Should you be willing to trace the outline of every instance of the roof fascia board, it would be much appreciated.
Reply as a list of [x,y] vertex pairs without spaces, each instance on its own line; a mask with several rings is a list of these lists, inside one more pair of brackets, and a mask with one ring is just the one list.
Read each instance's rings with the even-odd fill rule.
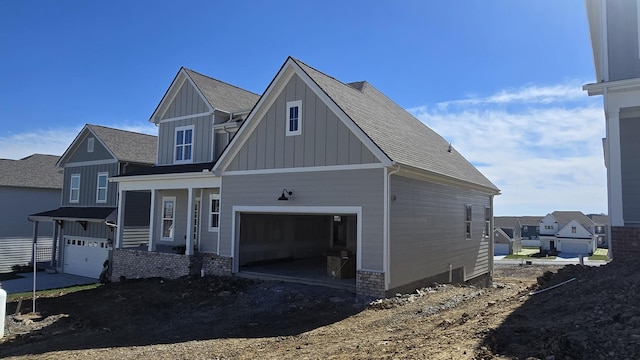
[[157,124],[160,123],[162,118],[168,109],[169,104],[173,102],[183,84],[188,81],[197,92],[199,97],[204,101],[208,108],[210,113],[214,111],[213,107],[199,89],[183,67],[181,67],[171,84],[150,118],[149,121]]
[[432,172],[402,164],[398,164],[400,167],[400,171],[398,175],[404,176],[420,180],[426,180],[445,185],[467,188],[467,189],[474,190],[494,195],[501,195],[500,191],[496,189],[469,182],[444,175]]
[[215,178],[218,178],[212,172],[208,171],[204,171],[200,172],[180,173],[167,174],[145,175],[111,177],[107,180],[110,182],[122,183],[129,182],[149,182],[166,180],[185,179]]
[[208,112],[200,113],[196,114],[186,115],[178,117],[172,118],[163,119],[158,121],[157,124],[171,122],[200,117],[209,116],[213,114],[213,113],[214,112],[210,111]]
[[640,86],[640,78],[635,78],[631,79],[627,79],[605,82],[594,83],[583,85],[583,90],[587,91],[589,96],[596,95],[602,95],[606,92],[627,90],[631,90],[635,88]]
[[221,156],[218,161],[214,166],[213,171],[224,169],[237,154],[258,125],[258,123],[255,119],[262,119],[264,115],[276,100],[278,94],[282,92],[287,83],[294,75],[298,75],[303,81],[337,116],[375,156],[384,166],[391,166],[394,162],[385,155],[380,149],[342,110],[302,69],[290,56],[284,64],[260,99]]

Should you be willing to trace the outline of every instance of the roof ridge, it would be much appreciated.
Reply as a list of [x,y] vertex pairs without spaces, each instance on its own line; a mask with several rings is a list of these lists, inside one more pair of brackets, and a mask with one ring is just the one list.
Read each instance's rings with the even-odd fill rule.
[[346,83],[328,74],[324,73],[324,72],[313,67],[298,59],[291,57],[290,56],[291,59],[300,64],[304,65],[317,72],[329,78],[338,82],[346,87],[363,93],[364,92],[358,89],[357,89],[352,86],[350,86],[350,84],[360,82],[366,83],[373,87],[369,82],[365,80],[348,83]]
[[194,70],[183,66],[182,68],[185,70],[215,81],[246,92],[250,93],[254,95],[260,96],[261,95],[245,89],[238,86],[212,77]]
[[122,132],[125,132],[138,135],[150,136],[151,137],[157,138],[157,135],[152,135],[144,133],[128,130],[110,127],[101,125],[91,124],[86,124],[88,128],[95,127],[102,128],[104,129]]

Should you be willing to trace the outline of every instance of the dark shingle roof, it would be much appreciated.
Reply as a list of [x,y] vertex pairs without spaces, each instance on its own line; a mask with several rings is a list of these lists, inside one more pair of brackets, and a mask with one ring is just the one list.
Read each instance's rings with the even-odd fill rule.
[[599,225],[607,225],[609,221],[609,219],[607,215],[601,214],[588,214],[587,216],[595,223]]
[[86,127],[92,131],[99,139],[114,155],[120,161],[132,162],[146,164],[155,164],[157,156],[157,136],[149,135],[95,125],[87,124]]
[[256,103],[260,96],[251,92],[196,72],[188,68],[184,68],[185,71],[212,107],[218,109],[229,112],[241,110],[251,109]]
[[379,91],[367,82],[359,82],[348,84],[343,83],[297,60],[293,59],[302,69],[364,132],[390,159],[398,163],[467,182],[480,185],[499,192],[498,188],[460,154],[443,138]]
[[515,228],[518,224],[519,217],[503,216],[497,216],[495,217],[494,218],[494,227],[497,228],[511,228],[509,229]]
[[73,219],[100,220],[110,220],[115,221],[115,215],[117,212],[117,208],[113,207],[60,207],[60,208],[29,215],[33,217],[60,219],[68,218]]
[[0,186],[35,188],[62,189],[63,181],[63,177],[62,170],[55,166],[60,157],[52,155],[35,154],[19,160],[0,159]]
[[519,218],[520,222],[522,225],[533,226],[540,226],[540,221],[544,218],[541,216],[522,216],[520,217]]
[[554,218],[558,221],[559,224],[568,224],[572,220],[576,220],[579,224],[584,225],[594,225],[594,222],[583,213],[580,211],[554,211],[552,214]]

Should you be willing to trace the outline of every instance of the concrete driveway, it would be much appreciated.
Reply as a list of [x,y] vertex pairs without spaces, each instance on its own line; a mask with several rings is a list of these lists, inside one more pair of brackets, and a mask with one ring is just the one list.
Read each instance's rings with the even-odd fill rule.
[[[71,286],[97,283],[98,279],[79,276],[68,274],[58,273],[52,274],[45,271],[40,271],[36,273],[36,290],[44,290],[68,287]],[[19,279],[1,281],[0,286],[9,294],[24,292],[28,292],[33,290],[33,273],[21,273]]]

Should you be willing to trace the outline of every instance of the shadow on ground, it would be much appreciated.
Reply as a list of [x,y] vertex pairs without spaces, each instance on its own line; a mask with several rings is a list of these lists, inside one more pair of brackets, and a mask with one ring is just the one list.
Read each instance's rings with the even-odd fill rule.
[[[222,277],[206,277],[202,278],[183,278],[173,281],[158,279],[129,280],[106,285],[93,289],[50,298],[37,299],[36,307],[43,320],[19,322],[9,318],[4,342],[0,343],[0,357],[39,354],[54,351],[174,343],[195,340],[242,337],[269,337],[295,335],[342,320],[361,311],[366,305],[356,302],[355,295],[344,290],[290,283],[274,282]],[[31,312],[31,301],[24,301],[20,312],[24,314]],[[7,305],[7,314],[12,314],[16,311],[17,301]],[[36,331],[38,321],[53,322]]]

